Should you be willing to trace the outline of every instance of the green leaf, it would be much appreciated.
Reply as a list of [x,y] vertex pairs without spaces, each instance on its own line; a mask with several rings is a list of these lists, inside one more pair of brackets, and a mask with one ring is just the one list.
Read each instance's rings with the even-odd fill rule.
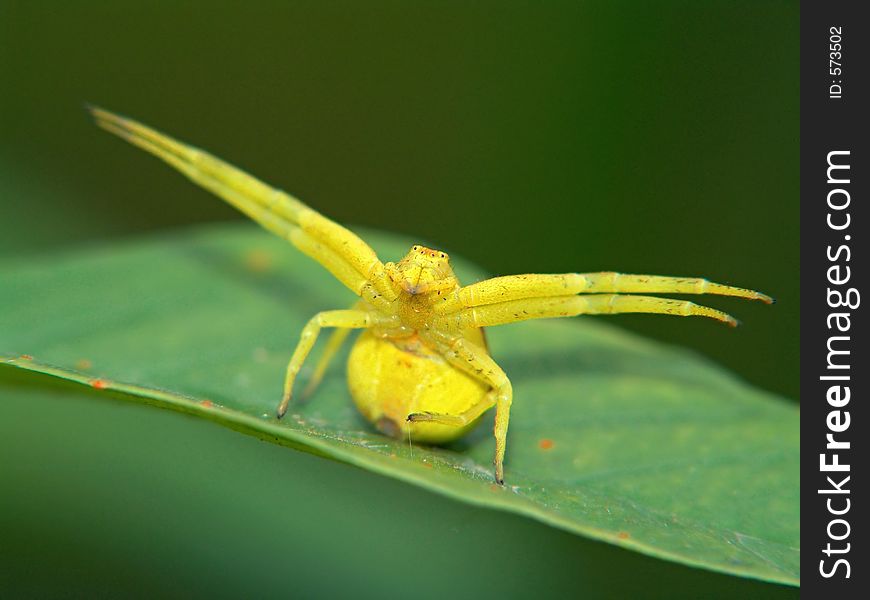
[[[246,433],[401,479],[470,503],[517,512],[559,527],[665,559],[775,582],[797,584],[799,577],[799,412],[785,401],[752,388],[694,354],[642,340],[591,318],[523,323],[487,330],[492,353],[513,380],[514,394],[504,489],[492,483],[493,440],[487,424],[448,448],[430,448],[382,437],[358,415],[349,397],[341,368],[333,368],[313,398],[295,406],[281,423],[272,416],[279,397],[284,369],[303,323],[318,310],[350,306],[354,298],[317,265],[283,242],[250,226],[196,228],[179,234],[0,265],[0,359],[18,367],[128,394],[128,398],[202,416]],[[411,243],[380,234],[364,233],[383,258],[402,256]],[[456,270],[466,283],[482,275],[460,262]]]
[[70,598],[99,596],[110,598],[175,598],[182,589],[202,598],[370,598],[379,600],[412,595],[417,600],[456,598],[521,598],[573,596],[582,588],[584,599],[611,598],[697,600],[701,589],[705,600],[797,598],[799,589],[668,563],[571,534],[507,512],[487,510],[334,461],[327,461],[215,426],[205,420],[117,400],[123,394],[98,392],[74,383],[0,364],[0,515],[3,598]]

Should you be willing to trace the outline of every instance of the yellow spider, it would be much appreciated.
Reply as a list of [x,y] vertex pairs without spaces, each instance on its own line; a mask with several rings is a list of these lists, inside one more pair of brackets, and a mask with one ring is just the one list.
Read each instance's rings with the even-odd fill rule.
[[452,271],[447,253],[416,245],[398,263],[383,263],[361,238],[284,192],[277,190],[207,153],[181,143],[139,123],[97,108],[90,109],[99,126],[166,161],[199,185],[221,197],[267,229],[285,239],[326,268],[361,299],[350,309],[319,312],[306,324],[287,368],[283,397],[276,411],[279,419],[286,413],[297,375],[323,327],[336,328],[314,372],[307,391],[314,389],[351,329],[365,329],[353,347],[348,364],[349,389],[358,409],[383,433],[397,437],[409,435],[422,442],[443,443],[462,437],[489,408],[495,407],[495,480],[504,483],[503,465],[512,396],[511,382],[489,353],[482,328],[530,319],[568,317],[584,314],[649,313],[710,317],[734,326],[738,322],[726,313],[687,301],[632,294],[649,293],[718,294],[772,302],[772,298],[755,291],[713,283],[704,279],[611,273],[526,274],[492,278],[462,287]]

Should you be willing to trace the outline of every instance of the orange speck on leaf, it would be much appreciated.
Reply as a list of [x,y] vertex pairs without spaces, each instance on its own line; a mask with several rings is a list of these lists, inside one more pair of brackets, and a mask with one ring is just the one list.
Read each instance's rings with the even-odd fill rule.
[[102,379],[95,379],[90,382],[91,387],[95,388],[96,389],[104,389],[108,386],[108,382]]
[[18,357],[22,360],[33,360],[33,356],[28,354],[23,354]]
[[619,533],[618,531],[617,537],[622,540],[628,539],[630,538],[630,534],[629,533],[624,531],[620,531]]
[[199,402],[200,405],[207,408],[210,408],[214,406],[213,402],[209,400],[203,400]]
[[540,440],[538,444],[540,449],[545,450],[549,450],[553,448],[554,444],[553,440],[545,438]]
[[254,272],[267,272],[272,266],[272,258],[269,253],[263,250],[252,250],[245,255],[245,263],[248,269]]

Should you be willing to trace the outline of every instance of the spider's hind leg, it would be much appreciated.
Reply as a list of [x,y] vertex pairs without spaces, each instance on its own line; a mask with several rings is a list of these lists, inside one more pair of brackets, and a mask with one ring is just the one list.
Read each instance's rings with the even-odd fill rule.
[[312,395],[323,379],[327,368],[341,348],[351,331],[351,328],[338,328],[333,331],[328,340],[325,348],[317,363],[310,379],[300,397],[304,400]]
[[[322,381],[330,364],[340,350],[352,329],[347,327],[339,327],[333,331],[328,340],[325,348],[316,365],[312,375],[301,396],[303,400],[311,396]],[[352,307],[353,310],[364,310],[365,303],[359,302]]]
[[438,413],[422,412],[409,414],[407,417],[407,422],[432,422],[449,426],[459,427],[463,427],[473,422],[485,412],[494,406],[497,401],[495,390],[490,390],[482,400],[465,411],[459,414],[454,415]]
[[[476,379],[490,386],[492,390],[483,401],[471,410],[480,409],[481,413],[495,404],[496,408],[494,431],[496,445],[494,462],[496,483],[504,483],[504,460],[512,397],[512,386],[507,376],[485,349],[462,337],[451,337],[444,335],[432,335],[431,341],[435,349],[449,362],[455,367]],[[454,424],[456,419],[462,419],[466,413],[445,419],[445,424]],[[440,418],[449,416],[432,415],[433,419],[442,422]],[[415,417],[408,420],[419,420]]]
[[[291,399],[293,386],[299,370],[313,347],[322,327],[332,327],[346,330],[355,329],[370,328],[383,323],[386,318],[378,313],[355,309],[350,310],[336,310],[320,312],[311,319],[303,329],[297,346],[288,365],[285,380],[283,398],[277,410],[278,419],[284,416]],[[336,336],[332,337],[331,343],[336,341]],[[337,348],[333,348],[332,354],[333,356]]]

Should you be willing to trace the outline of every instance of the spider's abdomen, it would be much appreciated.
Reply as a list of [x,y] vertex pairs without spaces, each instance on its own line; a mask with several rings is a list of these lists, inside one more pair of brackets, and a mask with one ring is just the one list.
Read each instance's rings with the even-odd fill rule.
[[[412,440],[429,443],[445,443],[461,437],[476,425],[476,421],[461,428],[432,422],[406,422],[408,414],[425,412],[457,415],[482,401],[489,389],[486,385],[459,371],[426,346],[416,336],[394,340],[379,338],[366,331],[360,335],[351,352],[348,362],[348,381],[351,394],[360,412],[382,432],[396,438],[407,438],[409,426]],[[483,345],[482,332],[474,330],[480,337],[479,343]]]

